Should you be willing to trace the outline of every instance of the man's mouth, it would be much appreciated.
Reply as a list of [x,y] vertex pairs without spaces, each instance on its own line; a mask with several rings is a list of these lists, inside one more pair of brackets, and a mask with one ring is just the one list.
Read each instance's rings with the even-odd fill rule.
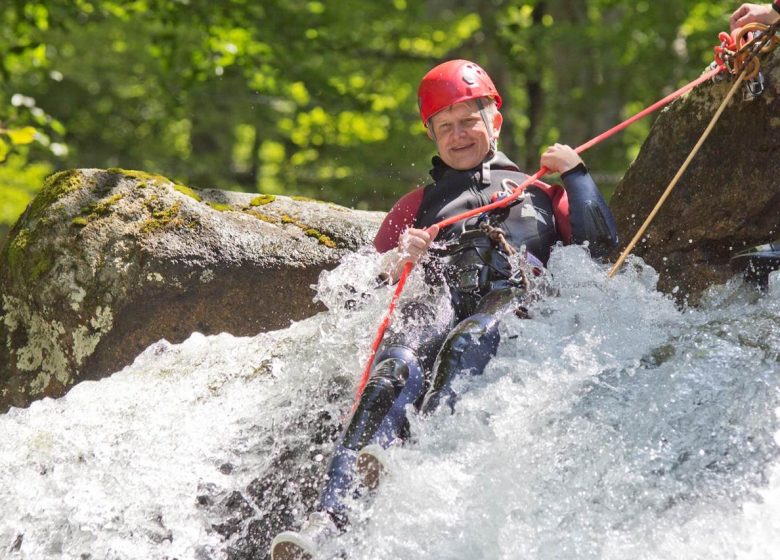
[[474,144],[472,143],[464,146],[454,147],[453,146],[452,151],[457,152],[466,150],[471,148]]

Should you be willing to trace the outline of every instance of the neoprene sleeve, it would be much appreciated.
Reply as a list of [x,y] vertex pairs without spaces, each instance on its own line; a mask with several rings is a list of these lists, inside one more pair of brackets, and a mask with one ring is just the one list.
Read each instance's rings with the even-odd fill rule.
[[572,242],[578,244],[588,240],[592,256],[597,257],[604,256],[613,248],[617,246],[618,241],[617,228],[614,218],[605,201],[583,163],[561,175],[567,192],[569,204],[572,235]]

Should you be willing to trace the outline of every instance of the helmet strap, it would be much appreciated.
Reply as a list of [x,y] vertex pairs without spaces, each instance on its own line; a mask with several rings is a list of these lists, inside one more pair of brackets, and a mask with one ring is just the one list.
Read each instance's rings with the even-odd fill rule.
[[494,133],[493,125],[490,121],[487,113],[485,104],[483,102],[482,98],[477,98],[475,100],[481,116],[487,130],[489,141],[489,151],[486,157],[486,160],[491,160],[497,151],[497,146],[498,138]]

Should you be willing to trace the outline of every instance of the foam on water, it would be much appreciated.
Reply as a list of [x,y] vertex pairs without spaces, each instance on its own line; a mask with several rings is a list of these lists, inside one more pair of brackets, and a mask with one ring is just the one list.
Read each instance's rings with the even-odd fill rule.
[[[412,417],[413,440],[389,450],[389,472],[375,498],[354,503],[352,528],[323,551],[323,559],[342,552],[355,559],[604,558],[771,558],[780,536],[780,464],[777,439],[780,374],[780,290],[775,278],[762,296],[736,281],[712,291],[701,308],[681,310],[654,289],[658,274],[636,258],[613,280],[578,247],[554,250],[547,294],[530,306],[531,319],[505,318],[499,352],[483,375],[457,381],[460,397],[453,412],[443,409],[427,418]],[[43,400],[0,419],[0,558],[228,558],[228,545],[211,527],[212,520],[196,501],[202,489],[243,492],[250,481],[265,471],[280,448],[307,448],[309,435],[301,427],[301,418],[315,418],[324,410],[337,419],[349,409],[354,388],[392,289],[371,287],[375,254],[352,254],[338,269],[322,274],[317,296],[330,310],[284,330],[248,338],[194,335],[180,345],[157,342],[126,369],[102,381],[82,383],[61,400]],[[424,291],[417,272],[407,288],[407,298]],[[319,454],[300,461],[325,461]],[[253,505],[262,516],[264,504]]]

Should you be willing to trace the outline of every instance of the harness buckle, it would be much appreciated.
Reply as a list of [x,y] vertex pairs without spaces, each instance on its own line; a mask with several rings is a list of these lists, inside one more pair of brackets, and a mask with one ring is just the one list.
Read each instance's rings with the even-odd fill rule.
[[765,90],[763,73],[760,70],[755,77],[745,81],[746,90],[742,98],[746,101],[751,101],[760,96]]
[[477,292],[480,287],[480,274],[482,267],[470,266],[459,271],[457,283],[457,291],[469,293]]

